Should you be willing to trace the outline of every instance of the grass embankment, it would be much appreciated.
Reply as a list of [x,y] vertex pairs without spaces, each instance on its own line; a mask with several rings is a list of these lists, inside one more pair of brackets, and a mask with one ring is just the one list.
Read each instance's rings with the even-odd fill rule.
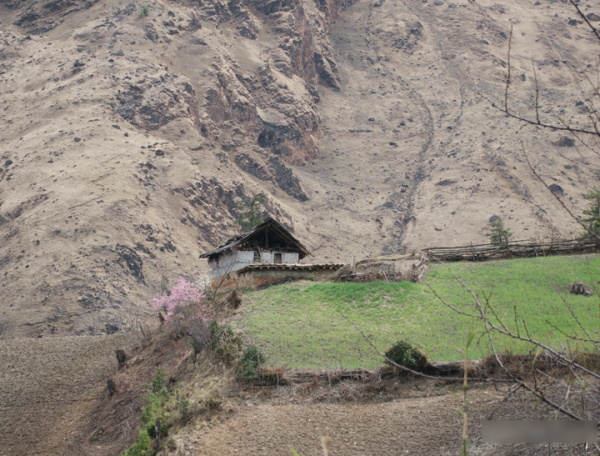
[[[600,278],[600,255],[508,260],[483,263],[460,263],[432,266],[421,284],[377,282],[362,284],[296,282],[244,294],[244,308],[234,322],[267,356],[268,364],[299,368],[365,368],[381,366],[382,361],[357,330],[344,319],[343,313],[373,339],[376,345],[385,352],[396,340],[404,339],[419,347],[433,361],[460,359],[469,333],[477,330],[478,336],[469,350],[474,358],[488,355],[491,351],[479,322],[457,313],[440,302],[428,285],[447,302],[470,312],[474,311],[473,297],[454,278],[452,271],[484,301],[487,297],[498,315],[510,329],[515,330],[517,324],[522,335],[525,331],[520,321],[525,321],[532,336],[556,348],[565,349],[578,348],[553,326],[569,334],[583,335],[562,299],[565,299],[582,324],[597,335],[600,328],[600,307],[597,294],[591,297],[575,296],[568,292],[568,285],[575,280],[597,285]],[[498,337],[498,349],[504,352],[527,352],[526,343]]]

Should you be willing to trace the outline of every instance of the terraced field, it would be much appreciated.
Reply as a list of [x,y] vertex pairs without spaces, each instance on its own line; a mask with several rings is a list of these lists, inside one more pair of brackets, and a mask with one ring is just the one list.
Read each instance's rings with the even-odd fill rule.
[[[528,332],[532,335],[560,350],[586,349],[568,340],[562,333],[582,335],[574,315],[588,330],[597,331],[600,326],[600,316],[598,312],[598,296],[576,296],[568,292],[569,283],[580,280],[597,288],[600,275],[600,255],[587,255],[511,260],[482,263],[468,263],[432,266],[420,284],[378,282],[362,284],[296,282],[245,294],[243,307],[233,321],[255,343],[263,349],[271,364],[302,368],[351,368],[380,366],[382,361],[352,322],[365,333],[380,349],[385,350],[398,340],[403,339],[415,344],[434,361],[461,359],[469,333],[476,331],[476,339],[470,351],[472,357],[482,357],[490,353],[490,346],[483,334],[483,327],[475,320],[464,316],[442,303],[441,299],[456,309],[467,312],[476,312],[470,290],[484,303],[488,300],[499,318],[514,331]],[[522,352],[528,349],[527,344],[505,338],[498,338],[500,351]]]

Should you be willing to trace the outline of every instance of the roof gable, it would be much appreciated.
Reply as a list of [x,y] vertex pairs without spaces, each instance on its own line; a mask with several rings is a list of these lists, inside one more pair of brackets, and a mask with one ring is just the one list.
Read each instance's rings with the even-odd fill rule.
[[282,225],[272,218],[268,218],[262,223],[256,227],[238,236],[231,238],[223,245],[212,251],[200,255],[200,258],[207,258],[211,259],[217,256],[236,250],[245,245],[256,247],[266,250],[290,250],[298,252],[301,259],[310,254],[308,250]]

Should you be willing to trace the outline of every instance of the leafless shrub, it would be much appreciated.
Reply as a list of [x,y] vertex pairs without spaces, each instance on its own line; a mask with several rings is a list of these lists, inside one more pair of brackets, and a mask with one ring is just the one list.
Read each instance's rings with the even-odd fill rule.
[[266,385],[281,386],[289,384],[289,380],[285,377],[285,368],[281,367],[266,367],[260,366],[258,374],[258,384],[262,385]]

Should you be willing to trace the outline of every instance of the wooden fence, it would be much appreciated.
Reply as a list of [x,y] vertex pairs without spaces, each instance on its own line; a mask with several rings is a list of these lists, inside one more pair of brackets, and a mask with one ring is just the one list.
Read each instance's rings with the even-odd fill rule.
[[447,262],[458,261],[484,261],[496,259],[531,257],[571,254],[578,254],[600,252],[600,246],[596,243],[588,243],[577,240],[567,240],[548,243],[533,243],[530,241],[515,241],[502,246],[490,244],[484,244],[454,247],[436,247],[424,249],[422,252],[428,257],[430,261],[443,261]]

